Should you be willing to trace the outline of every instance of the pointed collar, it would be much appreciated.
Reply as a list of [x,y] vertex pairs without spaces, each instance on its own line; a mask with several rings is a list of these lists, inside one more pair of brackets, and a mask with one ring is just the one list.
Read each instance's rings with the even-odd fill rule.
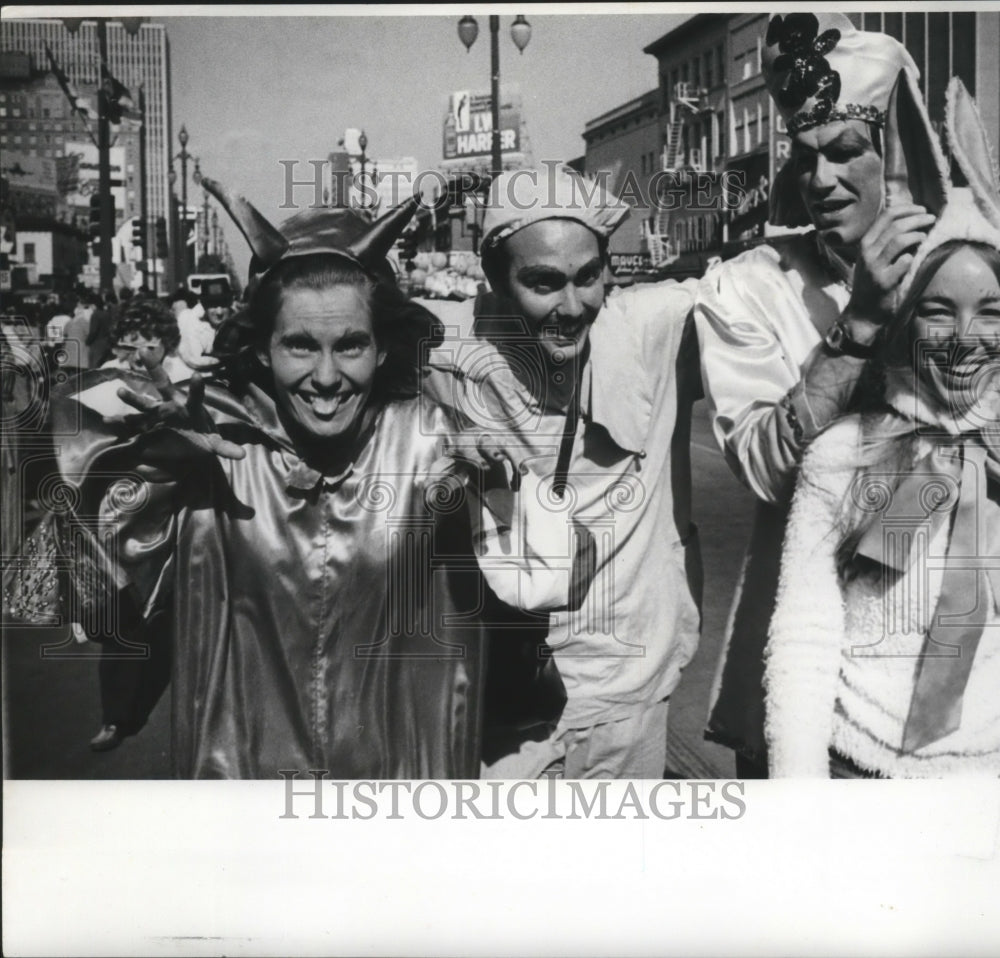
[[[580,373],[578,392],[580,412],[587,420],[603,427],[620,448],[636,455],[644,455],[652,410],[651,391],[647,382],[644,359],[633,323],[625,323],[615,297],[606,300],[591,329],[589,356]],[[463,375],[471,381],[482,382],[488,378],[494,387],[513,394],[527,407],[538,406],[539,400],[514,373],[508,362],[495,363],[483,362],[480,355],[474,365],[462,369]],[[497,325],[495,303],[489,295],[477,301],[474,334],[487,342]],[[508,317],[506,323],[517,322]]]

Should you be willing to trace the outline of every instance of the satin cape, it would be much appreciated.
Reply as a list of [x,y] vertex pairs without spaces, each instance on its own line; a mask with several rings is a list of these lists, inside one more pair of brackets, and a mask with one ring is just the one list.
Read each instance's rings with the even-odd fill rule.
[[[247,457],[233,461],[203,454],[179,458],[168,482],[146,482],[123,497],[118,479],[142,461],[168,429],[134,437],[67,395],[56,400],[55,416],[64,426],[57,440],[65,480],[79,489],[77,500],[99,527],[112,588],[136,598],[146,615],[165,606],[173,617],[172,727],[174,774],[181,778],[273,778],[281,771],[323,769],[338,779],[469,778],[479,774],[481,676],[485,642],[478,613],[483,588],[471,547],[464,494],[454,488],[426,496],[422,479],[442,453],[450,425],[442,409],[418,398],[384,405],[352,465],[340,476],[323,476],[298,458],[268,395],[254,385],[238,396],[210,384],[204,401],[222,436],[242,445]],[[121,371],[98,371],[73,391],[113,377],[150,393],[153,385]]]

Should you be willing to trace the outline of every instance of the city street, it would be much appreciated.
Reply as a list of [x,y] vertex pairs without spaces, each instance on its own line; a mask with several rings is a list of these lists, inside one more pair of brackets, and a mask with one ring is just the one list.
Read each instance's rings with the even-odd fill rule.
[[[144,730],[115,751],[93,754],[87,744],[100,725],[97,665],[98,646],[67,641],[66,629],[10,628],[4,635],[6,759],[8,777],[34,779],[161,779],[170,777],[170,697],[168,689]],[[696,517],[699,526],[705,570],[704,632],[700,647],[671,702],[668,776],[689,778],[729,777],[733,771],[732,752],[702,739],[708,696],[742,552],[749,534],[752,499],[732,477],[711,435],[703,402],[697,404],[691,445]]]

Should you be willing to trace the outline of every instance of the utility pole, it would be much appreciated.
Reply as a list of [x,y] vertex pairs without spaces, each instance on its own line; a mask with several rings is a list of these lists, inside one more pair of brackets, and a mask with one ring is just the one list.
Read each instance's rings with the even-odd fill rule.
[[149,242],[150,226],[148,211],[147,180],[147,130],[144,87],[140,86],[139,90],[140,130],[140,204],[142,228],[142,249],[141,272],[143,279],[143,285],[149,286],[147,267],[151,258],[153,263],[154,277],[152,285],[154,292],[156,288],[155,271],[155,243],[151,250],[154,255],[150,257],[150,246]]
[[100,89],[98,97],[98,144],[99,166],[100,229],[98,242],[100,290],[113,289],[115,269],[112,259],[112,236],[114,232],[114,199],[111,191],[109,97],[110,81],[107,70],[107,28],[105,19],[97,18],[97,29],[100,63]]

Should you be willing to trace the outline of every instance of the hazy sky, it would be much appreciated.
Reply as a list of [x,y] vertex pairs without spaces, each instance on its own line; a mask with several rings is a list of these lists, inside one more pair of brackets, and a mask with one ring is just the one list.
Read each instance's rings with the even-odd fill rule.
[[[290,214],[281,210],[284,174],[280,159],[298,159],[303,179],[310,174],[309,159],[324,159],[348,127],[365,128],[370,157],[415,156],[422,168],[435,168],[441,159],[443,120],[450,91],[489,88],[489,16],[472,7],[480,26],[479,38],[468,53],[457,37],[457,21],[464,10],[453,8],[448,14],[429,16],[265,16],[155,17],[167,25],[171,51],[174,136],[183,122],[190,135],[188,151],[200,157],[203,172],[243,192],[275,223]],[[585,122],[657,85],[656,60],[641,49],[687,18],[688,14],[646,13],[536,14],[529,5],[523,11],[533,28],[530,43],[521,55],[509,36],[515,13],[501,15],[500,58],[502,83],[518,83],[535,159],[569,159],[584,153],[583,130]],[[226,236],[242,273],[249,261],[241,235],[229,225]]]

